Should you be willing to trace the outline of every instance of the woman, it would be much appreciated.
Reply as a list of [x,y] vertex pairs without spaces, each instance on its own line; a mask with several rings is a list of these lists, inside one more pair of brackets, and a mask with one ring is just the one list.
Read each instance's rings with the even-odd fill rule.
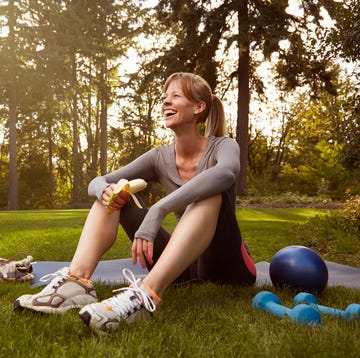
[[[176,140],[172,144],[155,148],[147,152],[129,164],[109,174],[95,178],[89,185],[89,194],[97,198],[90,211],[81,235],[78,246],[70,266],[50,275],[51,281],[39,294],[22,296],[15,301],[15,309],[25,308],[43,312],[66,312],[69,308],[82,307],[79,313],[84,322],[97,332],[104,332],[117,328],[121,319],[131,322],[154,312],[166,288],[175,281],[197,279],[222,283],[253,284],[256,278],[256,267],[246,251],[236,220],[234,185],[240,169],[239,160],[239,147],[235,141],[224,136],[224,113],[221,101],[213,94],[207,82],[199,76],[187,73],[175,73],[168,78],[165,84],[162,111],[166,126],[174,132]],[[102,256],[112,245],[116,238],[119,221],[132,241],[132,263],[140,262],[143,268],[148,267],[149,272],[143,280],[137,280],[129,270],[124,270],[124,274],[131,286],[120,289],[120,293],[102,302],[97,302],[96,294],[90,278]],[[122,178],[129,180],[141,178],[148,182],[160,182],[168,194],[149,209],[139,209],[126,192],[121,191],[107,208],[107,204],[117,182]],[[162,221],[169,212],[175,212],[179,221],[171,235],[161,227]],[[205,123],[206,132],[204,137],[198,130],[198,123]],[[113,212],[109,215],[107,209]]]

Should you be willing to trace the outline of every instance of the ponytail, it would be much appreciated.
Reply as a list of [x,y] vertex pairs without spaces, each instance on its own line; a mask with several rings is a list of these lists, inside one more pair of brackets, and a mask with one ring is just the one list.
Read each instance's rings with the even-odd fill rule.
[[223,105],[220,99],[216,95],[212,95],[212,103],[209,114],[206,120],[205,125],[205,136],[210,137],[208,136],[213,136],[220,137],[225,136],[226,131],[225,126],[225,117]]

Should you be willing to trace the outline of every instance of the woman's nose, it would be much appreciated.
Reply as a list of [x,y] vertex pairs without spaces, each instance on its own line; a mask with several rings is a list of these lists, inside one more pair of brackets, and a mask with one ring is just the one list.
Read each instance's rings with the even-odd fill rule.
[[169,104],[171,102],[170,97],[167,97],[163,99],[163,104]]

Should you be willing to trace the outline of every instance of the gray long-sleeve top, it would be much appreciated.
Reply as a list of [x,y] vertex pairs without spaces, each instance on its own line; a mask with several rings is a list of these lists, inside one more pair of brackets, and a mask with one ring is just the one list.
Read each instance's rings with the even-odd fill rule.
[[108,185],[117,182],[123,178],[129,180],[141,178],[148,182],[159,182],[164,188],[167,195],[151,206],[142,223],[135,234],[136,237],[153,242],[166,215],[174,211],[179,218],[189,204],[228,190],[233,186],[240,170],[239,153],[239,147],[236,141],[227,137],[209,137],[205,150],[198,164],[195,176],[185,184],[181,179],[176,168],[174,143],[154,148],[145,153],[127,165],[111,173],[94,178],[90,183],[88,189],[89,195],[96,197],[101,201],[103,192]]

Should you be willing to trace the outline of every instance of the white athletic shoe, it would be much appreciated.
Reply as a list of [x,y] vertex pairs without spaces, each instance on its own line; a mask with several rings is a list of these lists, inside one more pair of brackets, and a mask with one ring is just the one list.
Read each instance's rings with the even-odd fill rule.
[[68,273],[70,268],[66,267],[56,272],[43,276],[39,281],[46,282],[51,281],[42,291],[34,295],[26,294],[18,298],[14,303],[14,310],[20,310],[27,309],[39,312],[48,313],[64,313],[73,308],[80,308],[91,303],[97,302],[97,298],[96,293],[92,284],[90,281],[85,282],[76,276]]
[[79,314],[84,323],[96,332],[103,334],[115,329],[119,326],[119,322],[123,320],[130,324],[136,321],[143,320],[153,315],[153,313],[156,309],[157,304],[154,298],[151,297],[149,293],[143,285],[139,286],[141,279],[137,279],[131,271],[125,268],[123,272],[124,277],[129,281],[130,285],[129,287],[122,288],[112,291],[116,292],[120,291],[120,293],[112,297],[101,302],[88,305],[84,307],[80,310]]
[[12,281],[19,282],[30,281],[34,279],[34,275],[32,273],[33,269],[32,265],[33,257],[29,255],[25,259],[15,261],[15,258],[23,254],[19,253],[9,259],[0,258],[0,281]]

